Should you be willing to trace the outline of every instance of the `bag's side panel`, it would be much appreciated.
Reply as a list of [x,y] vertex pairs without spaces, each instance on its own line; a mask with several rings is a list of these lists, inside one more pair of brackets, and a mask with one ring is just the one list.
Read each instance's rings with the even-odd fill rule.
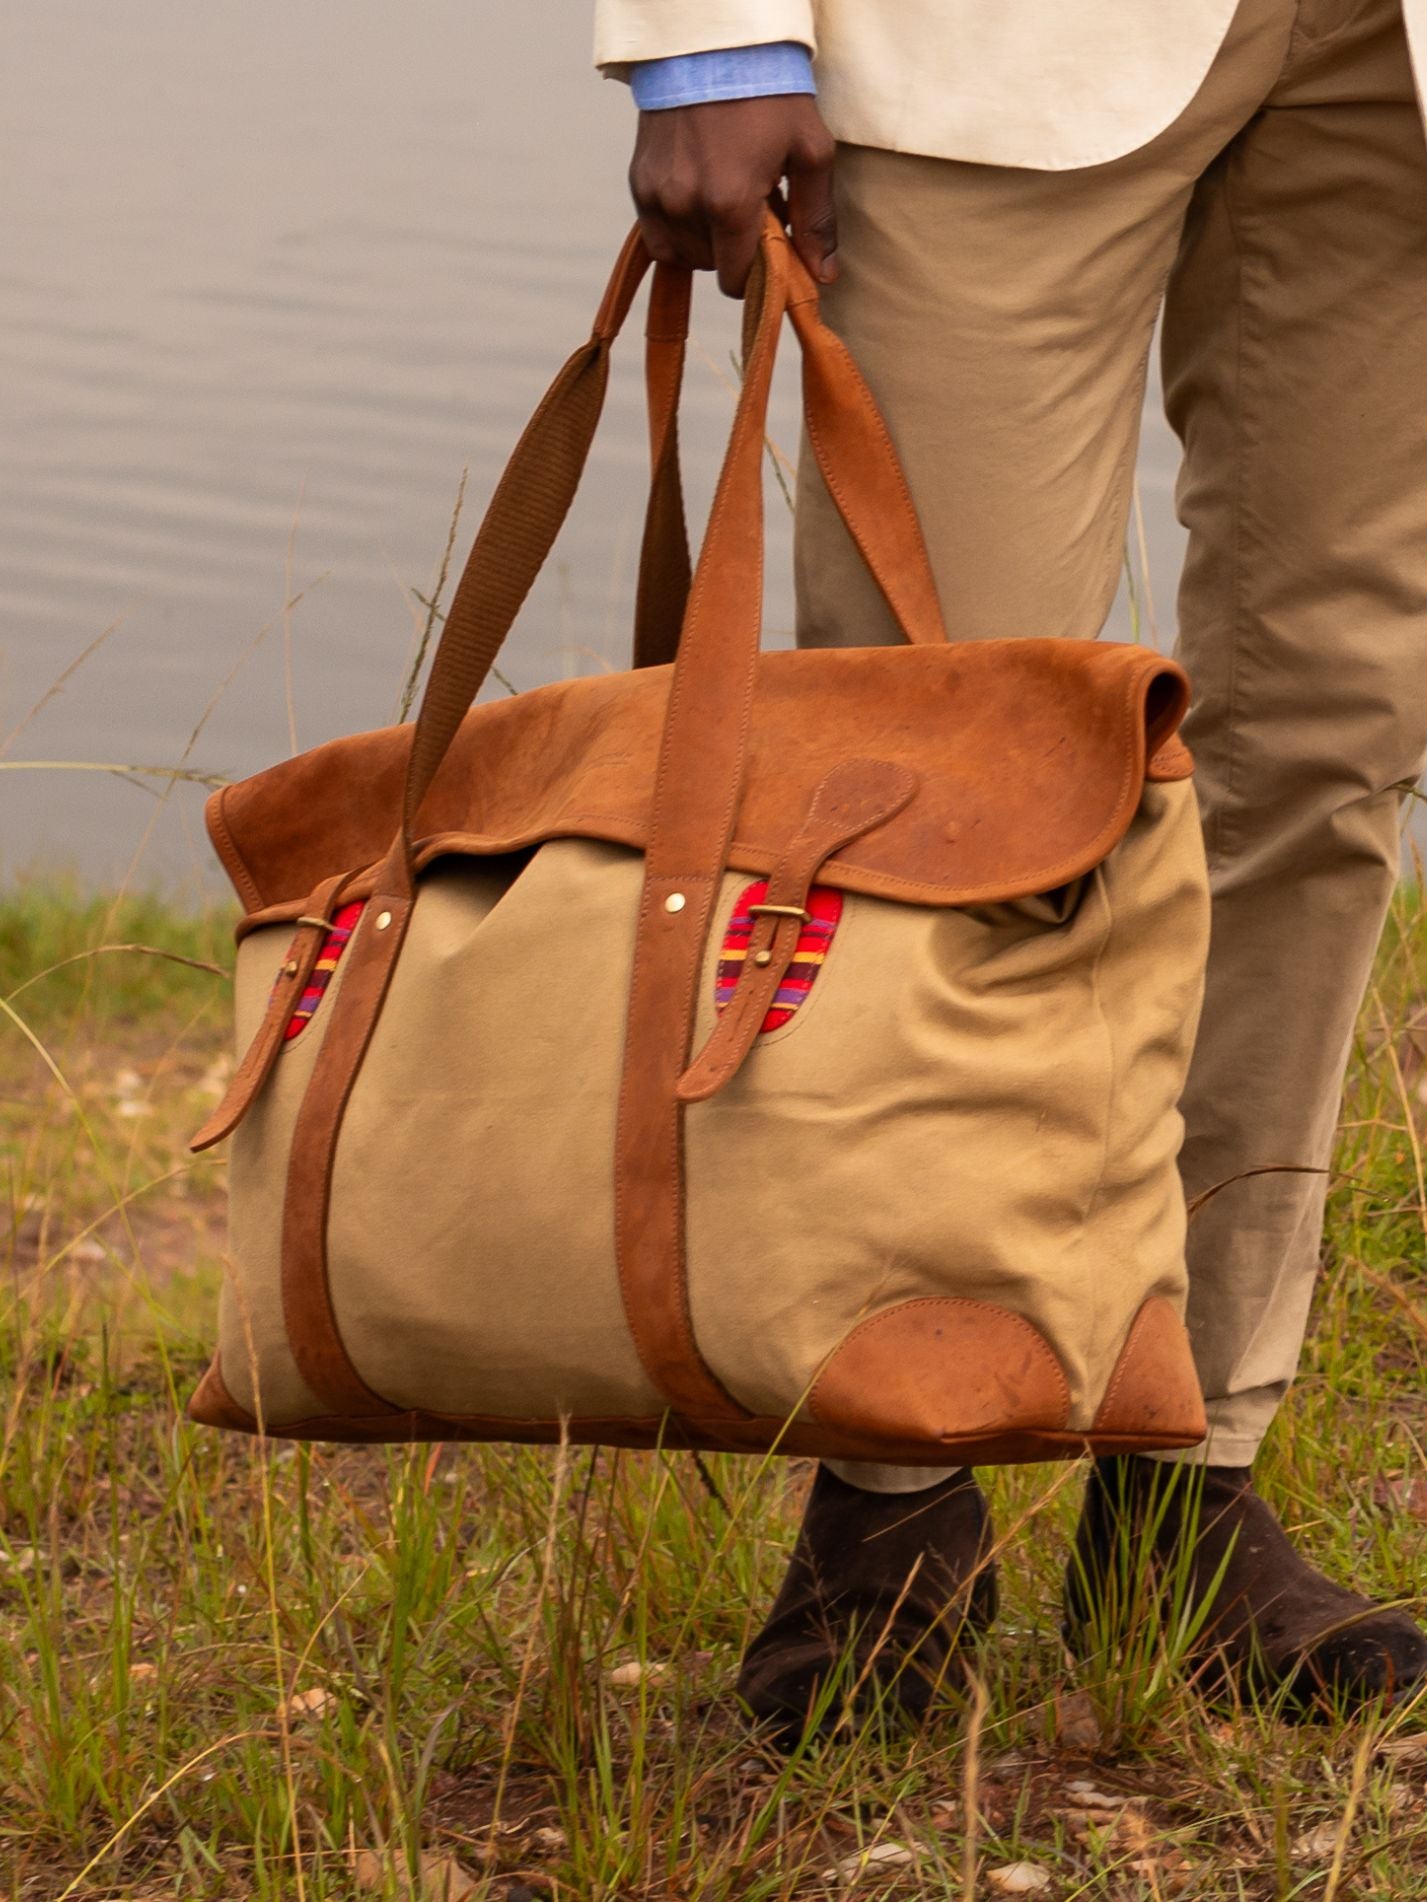
[[[1191,1049],[1208,910],[1192,788],[1186,784],[1150,788],[1127,837],[1102,867],[1062,895],[975,910],[927,912],[853,894],[809,1001],[786,1029],[761,1043],[722,1096],[690,1110],[688,1128],[690,1275],[695,1326],[709,1361],[739,1399],[762,1416],[794,1413],[856,1332],[860,1427],[876,1430],[875,1343],[885,1338],[887,1406],[912,1350],[927,1378],[945,1354],[945,1391],[928,1393],[920,1416],[950,1432],[974,1430],[987,1406],[1041,1427],[1089,1428],[1134,1317],[1156,1295],[1182,1313],[1185,1286],[1176,1104]],[[996,1334],[998,1312],[1032,1324],[1022,1353]],[[842,1371],[822,1381],[816,1413],[831,1425],[827,1397],[850,1389]],[[1068,1381],[1069,1417],[1055,1418],[1054,1363]],[[869,1336],[868,1320],[910,1303],[897,1327]],[[909,1393],[897,1403],[904,1422],[918,1412]],[[955,1328],[941,1326],[939,1308],[955,1308]]]
[[[1076,1264],[1091,1301],[1080,1323],[1096,1379],[1072,1412],[1071,1425],[1089,1427],[1142,1301],[1165,1296],[1182,1318],[1188,1284],[1184,1269],[1185,1207],[1177,1161],[1184,1127],[1177,1107],[1188,1070],[1198,1023],[1209,931],[1209,893],[1194,785],[1188,781],[1146,786],[1139,814],[1126,837],[1100,870],[1114,924],[1096,976],[1099,1004],[1114,1051],[1115,1081],[1101,1184],[1081,1241]],[[1186,1336],[1180,1353],[1188,1386],[1195,1387]],[[1161,1328],[1159,1352],[1170,1351]]]
[[687,1127],[691,1296],[696,1329],[711,1364],[742,1402],[762,1416],[796,1411],[828,1359],[858,1323],[901,1302],[944,1296],[991,1304],[1029,1320],[1047,1336],[1077,1398],[1092,1384],[1078,1314],[1086,1292],[1073,1271],[1072,1250],[1099,1185],[1112,1084],[1110,1044],[1095,999],[1095,967],[1110,921],[1095,875],[1070,890],[1061,907],[1036,900],[978,911],[928,910],[853,894],[808,1002],[789,1026],[755,1050],[722,1095],[690,1109]]
[[614,1254],[613,1167],[614,1124],[632,944],[643,867],[640,854],[596,842],[569,839],[542,846],[492,907],[480,862],[451,861],[424,875],[400,961],[345,1115],[336,1153],[328,1234],[329,1276],[339,1329],[357,1370],[374,1390],[398,1406],[515,1420],[566,1415],[658,1418],[664,1406],[644,1376],[625,1323]]
[[[291,1355],[284,1326],[281,1287],[281,1237],[284,1191],[293,1126],[345,974],[340,961],[318,1009],[299,1037],[284,1046],[265,1085],[233,1137],[229,1157],[229,1248],[219,1310],[219,1361],[223,1382],[234,1401],[248,1413],[258,1412],[258,1390],[265,1425],[321,1414],[323,1408],[301,1377]],[[292,925],[284,924],[248,934],[239,946],[235,974],[236,1039],[239,1057],[246,1050],[263,1016],[273,983],[293,937]]]

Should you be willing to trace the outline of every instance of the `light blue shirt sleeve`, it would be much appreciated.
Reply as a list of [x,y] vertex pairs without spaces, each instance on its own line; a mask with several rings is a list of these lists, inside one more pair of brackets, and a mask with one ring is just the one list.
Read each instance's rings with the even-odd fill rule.
[[654,111],[712,102],[786,94],[816,94],[811,57],[806,47],[795,40],[687,54],[631,64],[629,76],[634,102],[641,111]]

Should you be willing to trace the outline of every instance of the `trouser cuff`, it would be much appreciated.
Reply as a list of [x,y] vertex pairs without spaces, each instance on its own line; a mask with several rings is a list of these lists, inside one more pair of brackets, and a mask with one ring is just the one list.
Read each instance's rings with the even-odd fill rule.
[[845,1461],[830,1459],[821,1463],[844,1483],[865,1491],[884,1494],[897,1494],[918,1492],[938,1484],[964,1469],[956,1466],[940,1467]]
[[1246,1468],[1252,1465],[1261,1447],[1263,1435],[1238,1431],[1216,1430],[1211,1426],[1208,1436],[1198,1446],[1170,1451],[1148,1453],[1145,1457],[1165,1463]]

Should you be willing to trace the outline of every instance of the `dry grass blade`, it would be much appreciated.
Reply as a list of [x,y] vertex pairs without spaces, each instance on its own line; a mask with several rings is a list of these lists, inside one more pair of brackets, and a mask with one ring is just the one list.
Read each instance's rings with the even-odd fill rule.
[[1344,1806],[1332,1859],[1323,1894],[1323,1902],[1334,1902],[1341,1884],[1348,1845],[1362,1800],[1375,1738],[1372,1726],[1368,1725],[1364,1729],[1354,1757],[1350,1784]]
[[288,537],[285,555],[283,601],[281,614],[284,693],[285,708],[288,724],[290,755],[295,757],[299,751],[293,669],[293,631],[292,614],[297,600],[293,587],[293,575],[297,538],[305,489],[305,477],[301,484]]
[[[444,626],[446,616],[436,605],[435,597],[429,598],[418,590],[412,589],[413,598],[433,616],[436,625]],[[520,691],[511,679],[493,662],[488,673],[509,695],[515,695]],[[413,696],[419,673],[419,666],[413,670],[410,682]]]
[[469,470],[468,465],[462,470],[435,586],[428,598],[413,590],[414,596],[427,610],[413,659],[399,697],[397,723],[406,723],[413,705],[434,629],[444,621],[438,605],[444,592],[462,511]]
[[989,1700],[987,1688],[980,1676],[969,1665],[965,1667],[970,1696],[962,1755],[962,1874],[963,1896],[973,1899],[977,1892],[979,1849],[981,1786],[981,1742]]
[[99,772],[128,778],[149,776],[173,781],[193,783],[215,789],[228,783],[225,776],[182,766],[44,759],[24,760],[0,760],[0,771],[40,771]]
[[35,972],[7,994],[11,1002],[31,986],[62,970],[108,954],[131,954],[154,958],[230,981],[232,973],[220,965],[157,947],[135,943],[114,943],[98,945],[55,962]]
[[83,1888],[92,1872],[111,1855],[144,1818],[170,1791],[183,1782],[206,1761],[237,1744],[262,1735],[259,1731],[245,1730],[221,1738],[198,1752],[173,1771],[103,1842],[100,1847],[58,1894],[55,1902],[66,1902]]
[[40,698],[0,742],[0,755],[5,754],[25,730],[38,716],[63,690],[66,684],[95,653],[100,650],[123,623],[122,615],[107,626],[85,646],[77,656],[59,674]]
[[1264,1176],[1279,1174],[1328,1175],[1330,1171],[1325,1167],[1295,1164],[1267,1164],[1240,1171],[1212,1185],[1187,1201],[1187,1216],[1191,1221],[1207,1203],[1236,1183]]

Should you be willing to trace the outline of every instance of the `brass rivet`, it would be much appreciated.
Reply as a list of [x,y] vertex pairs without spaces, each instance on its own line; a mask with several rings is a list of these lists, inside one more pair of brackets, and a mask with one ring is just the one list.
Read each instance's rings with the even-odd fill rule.
[[684,909],[687,901],[685,894],[678,892],[673,892],[665,899],[665,910],[671,913],[678,913]]
[[754,963],[759,966],[768,966],[772,961],[772,951],[764,949],[757,952],[754,956]]
[[392,923],[392,915],[390,911],[384,910],[376,918],[375,925],[378,930],[384,930]]
[[290,977],[296,975],[299,969],[298,961],[294,960],[289,960],[284,966],[284,975]]

